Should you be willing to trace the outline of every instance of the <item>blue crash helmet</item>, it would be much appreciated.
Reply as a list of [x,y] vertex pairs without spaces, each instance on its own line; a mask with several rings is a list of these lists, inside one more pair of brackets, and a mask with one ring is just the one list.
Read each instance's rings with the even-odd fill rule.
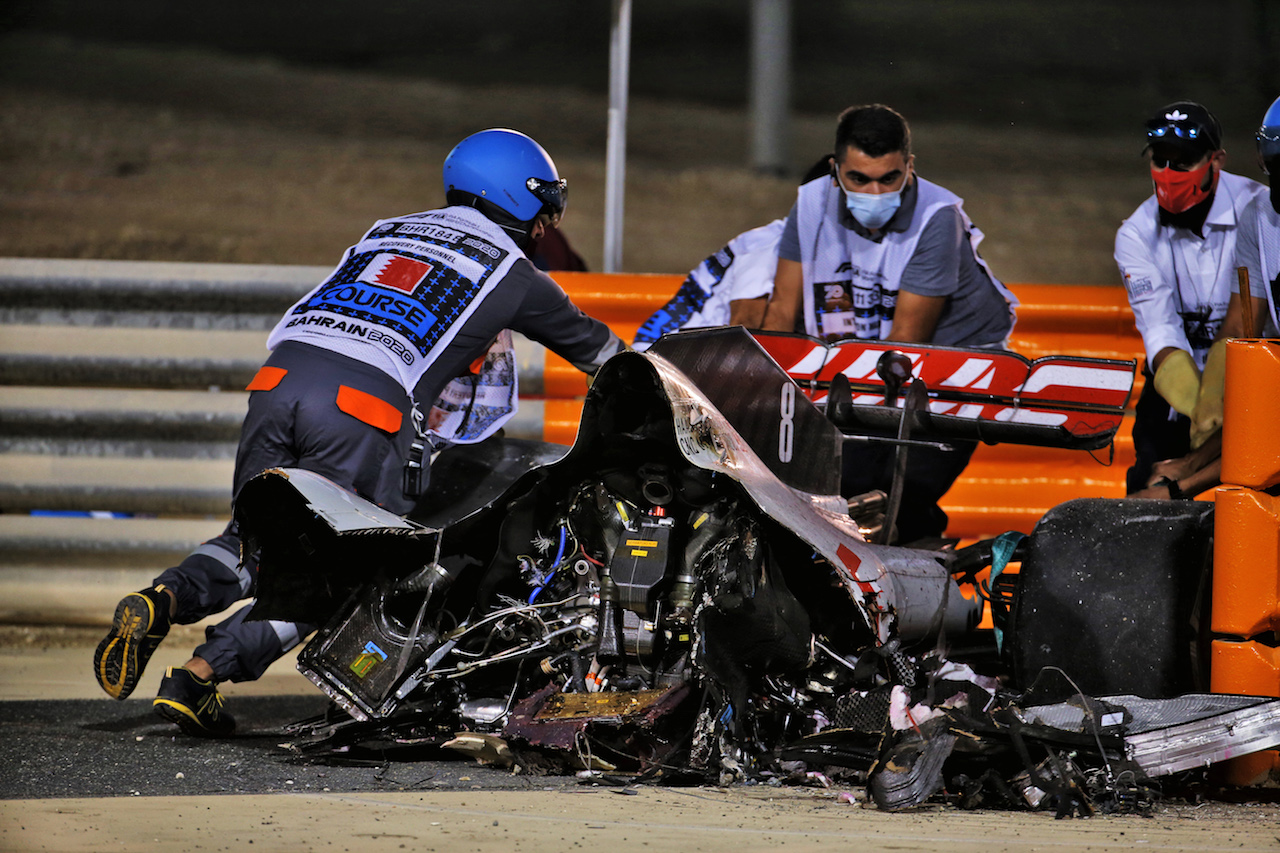
[[1268,164],[1280,157],[1280,98],[1277,98],[1270,106],[1264,115],[1261,125],[1256,133],[1256,139],[1259,161],[1264,172],[1270,174]]
[[527,223],[530,227],[539,214],[548,216],[552,224],[559,223],[567,202],[567,182],[559,176],[554,163],[545,150],[529,136],[511,129],[489,129],[470,135],[455,146],[443,163],[443,182],[449,204],[468,204],[495,219],[493,208],[509,216],[515,223]]

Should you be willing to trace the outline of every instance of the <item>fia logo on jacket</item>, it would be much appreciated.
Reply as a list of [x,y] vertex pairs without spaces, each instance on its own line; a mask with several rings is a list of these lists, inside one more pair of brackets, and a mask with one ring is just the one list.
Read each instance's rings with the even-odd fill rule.
[[413,294],[434,269],[432,264],[404,256],[390,253],[377,253],[356,278],[359,282],[398,290],[407,294]]

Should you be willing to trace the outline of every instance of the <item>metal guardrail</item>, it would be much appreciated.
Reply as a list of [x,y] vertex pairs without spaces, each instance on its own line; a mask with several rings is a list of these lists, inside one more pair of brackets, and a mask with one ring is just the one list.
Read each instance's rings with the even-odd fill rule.
[[[329,272],[328,267],[307,267],[139,262],[0,259],[0,592],[0,621],[100,622],[108,618],[121,591],[146,585],[159,571],[220,530],[228,518],[235,448],[247,403],[245,387],[267,355],[266,335],[287,308]],[[542,348],[522,339],[516,343],[525,399],[508,432],[525,437],[542,438]]]

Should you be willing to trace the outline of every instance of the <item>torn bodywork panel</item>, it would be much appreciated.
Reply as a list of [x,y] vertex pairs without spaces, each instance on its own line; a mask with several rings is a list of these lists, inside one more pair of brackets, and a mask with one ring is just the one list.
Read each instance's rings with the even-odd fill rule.
[[1092,718],[1079,703],[1066,702],[1051,706],[1028,707],[1025,712],[1026,720],[1061,731],[1121,737],[1124,757],[1153,777],[1164,776],[1280,745],[1280,699],[1218,694],[1187,694],[1167,699],[1151,699],[1130,695],[1100,697],[1099,704],[1104,709],[1097,719]]
[[265,570],[259,565],[255,611],[261,617],[322,625],[347,600],[361,579],[371,578],[375,566],[423,565],[429,559],[436,543],[436,532],[387,511],[339,487],[318,474],[300,469],[274,469],[261,473],[237,499],[236,514],[240,523],[244,553],[265,556],[271,565]]
[[575,769],[638,770],[664,763],[681,745],[681,741],[692,724],[697,704],[688,683],[668,688],[628,692],[567,693],[550,684],[514,707],[502,730],[504,739],[523,755],[532,750],[554,753],[558,751],[570,756],[567,764]]
[[[783,775],[790,760],[867,779],[886,809],[919,803],[966,775],[972,803],[1001,791],[1039,791],[1020,800],[1076,803],[1089,786],[1062,756],[1129,767],[1133,778],[1176,771],[1129,756],[1123,732],[1067,729],[1024,714],[1070,697],[1025,692],[1041,671],[1074,672],[1069,639],[1027,644],[1036,634],[1017,620],[1055,603],[1045,591],[1063,586],[1069,550],[1053,537],[1087,535],[1097,524],[1077,522],[1069,505],[1024,546],[1003,537],[954,552],[868,543],[835,486],[843,436],[754,339],[739,329],[664,339],[646,353],[620,353],[595,376],[572,449],[500,440],[443,451],[432,464],[433,493],[407,520],[391,516],[315,475],[289,469],[264,472],[244,487],[235,511],[261,566],[256,618],[282,618],[324,625],[299,656],[299,668],[346,713],[299,731],[307,750],[370,742],[447,745],[485,760],[546,769],[594,769],[727,781]],[[1158,536],[1148,508],[1116,501],[1093,510],[1121,526]],[[975,572],[1021,558],[1037,584],[1020,589],[1015,575],[979,585]],[[1249,749],[1267,741],[1271,730],[1253,707],[1240,707],[1231,725],[1257,728]],[[1005,642],[976,627],[985,598],[991,601]],[[1224,755],[1216,746],[1187,742],[1187,756]],[[1203,517],[1186,518],[1187,531],[1198,536]],[[1210,741],[1227,723],[1204,722]],[[1082,630],[1064,617],[1062,637]],[[1119,605],[1109,611],[1123,623],[1131,614]],[[1078,699],[1091,715],[1100,700]]]

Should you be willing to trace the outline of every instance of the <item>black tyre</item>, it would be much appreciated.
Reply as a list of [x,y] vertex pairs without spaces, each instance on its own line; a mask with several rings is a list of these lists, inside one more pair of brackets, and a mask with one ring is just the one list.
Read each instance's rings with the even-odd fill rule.
[[1208,597],[1213,545],[1213,503],[1189,501],[1082,499],[1064,503],[1045,514],[1029,539],[1013,601],[1006,641],[1011,655],[1014,676],[1020,689],[1035,687],[1035,697],[1054,702],[1075,693],[1072,683],[1087,695],[1133,694],[1149,698],[1163,698],[1207,689],[1207,659],[1204,655],[1208,626]]

